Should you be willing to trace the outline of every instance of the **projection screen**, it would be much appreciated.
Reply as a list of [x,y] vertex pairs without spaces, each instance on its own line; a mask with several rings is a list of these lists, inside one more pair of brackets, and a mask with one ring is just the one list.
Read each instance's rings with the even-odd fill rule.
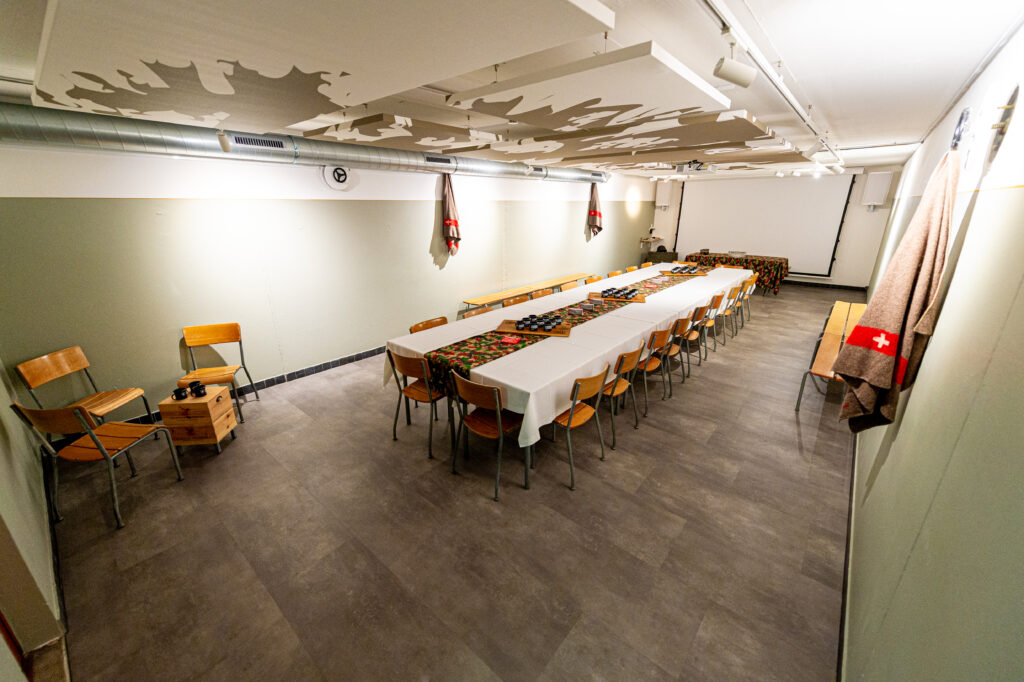
[[757,178],[686,182],[680,215],[677,246],[680,256],[706,248],[713,252],[743,251],[753,255],[788,257],[791,273],[827,276],[833,251],[853,179],[852,175],[828,175],[820,177]]

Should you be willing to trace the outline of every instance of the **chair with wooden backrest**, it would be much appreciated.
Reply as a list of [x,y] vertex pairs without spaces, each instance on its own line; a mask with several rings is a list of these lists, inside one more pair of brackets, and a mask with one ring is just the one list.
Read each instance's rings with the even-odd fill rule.
[[585,284],[588,284],[596,282],[601,280],[603,278],[600,276],[595,275],[595,276],[590,277],[585,279]]
[[646,262],[642,263],[640,267],[643,268],[649,267],[653,265],[653,262],[647,261],[649,262]]
[[756,292],[756,283],[759,275],[755,272],[745,283],[745,289],[741,297],[744,304],[744,308],[746,309],[746,315],[749,320],[751,313],[751,300],[750,296]]
[[[177,381],[179,387],[187,387],[192,381],[200,381],[202,385],[230,384],[233,388],[235,403],[240,422],[244,422],[239,400],[240,392],[236,384],[235,376],[240,369],[244,371],[249,381],[249,385],[258,401],[259,395],[245,362],[239,323],[223,323],[219,324],[192,326],[183,328],[184,341],[188,348],[193,370]],[[219,366],[200,368],[196,361],[193,349],[198,346],[218,345],[224,343],[238,343],[240,363],[235,365]]]
[[[485,438],[498,441],[497,450],[497,468],[495,480],[494,500],[498,502],[504,435],[520,427],[524,416],[504,409],[499,387],[481,384],[464,379],[456,373],[452,372],[457,398],[456,402],[460,419],[456,440],[456,446],[465,433],[464,457],[469,455],[469,431]],[[524,488],[529,489],[529,479],[530,457],[527,452],[524,459]],[[456,473],[456,449],[452,456],[452,472]],[[476,407],[473,411],[468,411],[471,405]]]
[[142,388],[131,388],[100,391],[89,371],[90,364],[80,346],[74,346],[54,352],[18,364],[16,368],[19,375],[26,385],[38,407],[44,409],[34,389],[49,382],[72,374],[79,371],[84,373],[93,389],[93,393],[71,403],[68,407],[83,407],[92,415],[102,421],[107,414],[138,398],[142,399],[149,423],[154,423],[154,417]]
[[666,383],[667,377],[665,370],[667,357],[665,356],[671,336],[671,329],[652,332],[646,345],[648,350],[647,356],[638,365],[638,370],[642,372],[644,383],[645,408],[643,414],[646,418],[648,412],[648,386],[647,375],[658,370],[662,374],[663,393],[662,400],[666,399],[667,393]]
[[[671,328],[670,343],[665,355],[667,361],[675,358],[680,362],[681,383],[685,383],[685,379],[689,368],[689,352],[685,345],[687,336],[690,332],[693,311],[690,315],[676,319]],[[667,367],[669,378],[669,396],[672,398],[671,368]],[[684,370],[683,350],[686,349],[685,369]]]
[[[710,329],[714,339],[714,345],[713,350],[717,352],[717,332],[716,321],[724,298],[724,294],[719,294],[712,297],[707,315],[703,323],[703,340],[705,351],[705,359],[707,356],[707,342],[706,344],[707,331]],[[724,343],[724,331],[723,329],[723,345]]]
[[444,325],[448,323],[447,316],[440,316],[414,324],[409,329],[409,333],[412,334],[429,329]]
[[[411,425],[411,419],[409,403],[410,399],[418,403],[427,403],[432,407],[433,419],[428,414],[428,458],[433,460],[432,449],[432,438],[433,422],[437,420],[436,404],[445,394],[431,385],[432,379],[429,364],[424,357],[416,358],[401,355],[388,349],[387,354],[399,393],[393,424],[393,440],[397,440],[397,420],[404,399],[407,425]],[[408,382],[410,378],[414,380],[412,384]]]
[[[687,356],[687,374],[689,377],[691,351],[690,346],[690,342],[696,342],[696,347],[698,359],[698,365],[702,364],[703,356],[701,350],[702,339],[704,339],[703,332],[704,328],[703,323],[707,316],[710,306],[707,305],[696,308],[691,315],[689,328],[683,339]],[[706,340],[704,342],[706,346]]]
[[[598,411],[600,406],[600,394],[606,384],[609,366],[606,362],[603,369],[595,376],[574,379],[570,407],[554,419],[552,423],[554,428],[560,427],[564,429],[566,434],[570,468],[570,490],[575,490],[574,477],[574,465],[571,434],[572,430],[588,422],[591,418],[595,418],[601,449],[601,459],[605,460],[605,453]],[[596,404],[596,409],[584,402],[597,395]]]
[[635,394],[632,384],[634,375],[644,348],[644,344],[642,341],[635,351],[620,354],[616,361],[613,372],[613,379],[604,386],[602,394],[608,397],[610,405],[610,417],[613,440],[611,446],[614,451],[616,445],[615,414],[625,406],[625,393],[629,393],[632,400],[635,421],[634,428],[638,428],[639,422]]
[[[124,524],[119,507],[114,466],[115,459],[123,453],[128,461],[132,477],[136,477],[137,472],[129,451],[149,436],[162,431],[166,435],[168,447],[179,481],[183,480],[175,449],[169,430],[161,425],[118,422],[97,423],[85,407],[78,405],[55,409],[30,409],[15,403],[10,406],[36,436],[45,450],[52,457],[52,498],[51,503],[55,518],[59,521],[57,458],[80,462],[106,461],[113,507],[117,528],[123,528]],[[82,437],[56,450],[45,436],[84,433]]]
[[531,300],[533,300],[548,296],[553,294],[553,288],[546,288],[532,293],[530,296]]
[[463,313],[463,318],[467,318],[487,313],[493,311],[493,309],[487,306],[481,306],[483,307],[476,308]]
[[613,277],[623,274],[623,270],[616,270],[609,272],[607,276],[610,278]]
[[629,266],[626,268],[626,272],[633,272],[638,270],[638,266]]
[[561,285],[560,290],[565,291],[579,287],[579,283],[577,279],[577,281],[572,281]]
[[[726,299],[724,310],[720,314],[720,316],[726,318],[727,321],[731,322],[732,332],[734,338],[738,332],[736,319],[739,313],[738,303],[743,289],[742,285],[731,288]],[[726,335],[723,328],[723,343],[725,343]]]
[[507,307],[528,301],[530,298],[528,294],[525,294],[508,299],[505,299],[502,303],[502,307]]

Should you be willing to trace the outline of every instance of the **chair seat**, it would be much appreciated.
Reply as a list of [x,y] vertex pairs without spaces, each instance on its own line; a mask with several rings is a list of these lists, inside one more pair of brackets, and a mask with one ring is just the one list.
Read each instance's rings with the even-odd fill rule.
[[668,347],[667,354],[669,357],[673,357],[679,354],[681,348],[680,344],[673,343]]
[[144,395],[143,389],[138,388],[126,388],[100,392],[85,397],[71,404],[70,407],[82,407],[90,413],[97,416],[102,417],[111,412]]
[[[156,425],[135,424],[122,422],[109,422],[100,425],[93,430],[106,450],[112,456],[150,435],[162,426]],[[85,435],[59,451],[58,456],[64,459],[75,461],[98,461],[103,459],[103,455],[89,435]]]
[[416,380],[402,389],[403,395],[415,401],[424,403],[438,400],[444,395],[434,391],[428,394],[428,387],[426,382],[422,380]]
[[618,376],[616,379],[606,384],[603,390],[603,395],[613,396],[617,396],[626,392],[630,385],[628,381]]
[[[496,410],[478,407],[464,417],[463,423],[469,430],[481,436],[492,439],[497,439],[501,434],[498,428]],[[507,433],[519,427],[523,419],[523,415],[502,409],[501,414],[501,422],[502,430]]]
[[723,316],[728,316],[732,315],[734,309],[730,308],[719,314]]
[[574,411],[572,411],[572,419],[570,424],[570,412],[571,408],[566,410],[555,418],[554,422],[566,428],[573,429],[587,422],[595,414],[595,410],[586,403],[577,403]]
[[178,380],[178,387],[186,387],[193,381],[199,380],[203,385],[229,384],[233,382],[235,375],[241,367],[241,365],[232,365],[228,366],[201,368],[193,371]]
[[694,341],[699,339],[700,335],[699,331],[695,330],[691,330],[686,336],[686,340],[690,341]]
[[704,326],[709,328],[714,326],[715,322],[715,320],[713,319],[709,319],[704,322]]
[[644,371],[649,372],[654,371],[660,368],[661,362],[660,358],[657,356],[650,356],[638,364],[639,368]]

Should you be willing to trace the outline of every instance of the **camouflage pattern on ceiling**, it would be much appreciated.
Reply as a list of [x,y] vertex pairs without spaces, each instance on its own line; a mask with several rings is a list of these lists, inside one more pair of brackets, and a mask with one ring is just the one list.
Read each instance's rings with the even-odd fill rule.
[[497,143],[484,147],[479,144],[462,148],[452,148],[452,153],[491,159],[539,164],[548,164],[566,162],[584,162],[591,157],[604,157],[610,154],[624,155],[660,149],[703,148],[727,146],[731,148],[756,143],[767,143],[774,140],[774,133],[745,111],[696,116],[664,118],[648,118],[636,123]]
[[317,139],[417,151],[443,151],[459,145],[495,142],[500,139],[497,135],[388,114],[376,114],[345,123],[307,132],[304,136]]

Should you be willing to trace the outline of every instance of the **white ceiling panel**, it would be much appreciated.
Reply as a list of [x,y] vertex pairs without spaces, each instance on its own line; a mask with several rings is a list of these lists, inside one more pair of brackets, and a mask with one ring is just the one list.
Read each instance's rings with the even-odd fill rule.
[[451,95],[447,100],[455,106],[468,110],[498,116],[557,131],[571,131],[627,123],[663,115],[721,111],[729,106],[729,100],[689,68],[653,42],[649,41],[628,47]]
[[413,3],[402,0],[306,0],[297,14],[294,4],[229,0],[200,4],[184,0],[105,0],[101,2],[50,1],[37,70],[34,104],[260,132],[284,128],[351,105],[360,104],[610,29],[615,15],[597,0],[423,0]]

